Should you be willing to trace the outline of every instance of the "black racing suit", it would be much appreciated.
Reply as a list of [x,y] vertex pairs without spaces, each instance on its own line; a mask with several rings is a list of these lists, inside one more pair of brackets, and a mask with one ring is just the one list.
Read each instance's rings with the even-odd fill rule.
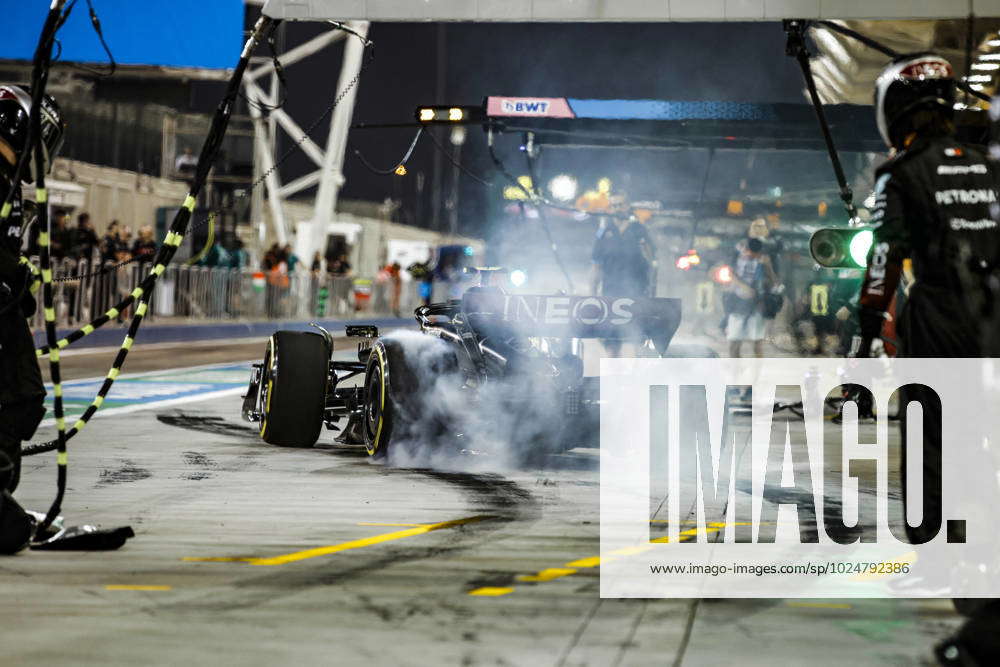
[[[655,257],[655,247],[645,227],[637,222],[629,222],[622,232],[614,221],[609,221],[605,227],[600,231],[592,252],[592,259],[600,272],[599,293],[604,296],[619,296],[638,297],[655,296],[655,285],[653,285],[650,259]],[[606,339],[602,341],[609,354],[614,357],[619,356],[622,341],[615,339]]]
[[[16,488],[20,474],[20,454],[21,442],[32,437],[45,411],[44,404],[45,391],[35,353],[33,339],[26,319],[35,312],[35,302],[29,287],[29,272],[26,266],[19,264],[21,243],[22,211],[20,187],[16,188],[13,199],[12,213],[0,226],[0,470],[0,489],[5,488],[12,492]],[[6,185],[0,183],[0,201],[4,198]]]
[[[991,206],[997,202],[998,170],[979,147],[958,143],[953,137],[918,138],[911,146],[877,170],[874,241],[860,295],[861,336],[866,354],[869,341],[879,336],[884,313],[897,289],[904,259],[910,257],[915,280],[901,311],[897,308],[900,357],[991,357],[987,342],[997,330],[989,311],[992,303],[989,281],[1000,261],[1000,228],[991,215]],[[903,394],[901,407],[911,400],[920,400],[925,410],[923,529],[906,527],[912,543],[922,543],[935,534],[941,523],[941,470],[942,456],[940,404],[914,389]],[[905,409],[901,408],[903,443],[906,437]],[[902,477],[905,501],[906,477],[905,446]]]

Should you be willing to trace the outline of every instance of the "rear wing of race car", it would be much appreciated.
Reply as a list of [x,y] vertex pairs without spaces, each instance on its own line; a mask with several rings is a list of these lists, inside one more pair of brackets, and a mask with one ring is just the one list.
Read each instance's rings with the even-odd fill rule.
[[658,351],[663,354],[677,330],[681,320],[681,300],[676,298],[662,298],[504,294],[484,291],[466,293],[462,300],[462,309],[468,315],[483,318],[491,318],[509,325],[529,336],[568,338],[592,338],[622,340],[651,340]]

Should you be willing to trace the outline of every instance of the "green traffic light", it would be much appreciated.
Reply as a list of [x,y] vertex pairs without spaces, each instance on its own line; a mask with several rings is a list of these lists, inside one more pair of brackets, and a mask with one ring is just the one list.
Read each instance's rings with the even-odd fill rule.
[[825,228],[815,231],[810,240],[810,252],[815,261],[823,267],[832,268],[862,268],[867,266],[867,257],[873,242],[873,231],[869,228]]
[[855,234],[851,239],[849,245],[849,251],[851,259],[860,267],[867,267],[867,258],[873,242],[873,231],[866,229]]

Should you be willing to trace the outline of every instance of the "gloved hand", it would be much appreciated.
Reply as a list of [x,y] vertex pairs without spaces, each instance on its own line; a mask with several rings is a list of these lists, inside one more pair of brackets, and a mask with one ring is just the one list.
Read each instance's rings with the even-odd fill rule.
[[873,341],[881,337],[882,327],[885,321],[885,312],[862,306],[859,310],[860,335],[853,336],[851,351],[848,356],[859,358],[867,358],[871,356],[871,349]]
[[882,311],[863,306],[859,310],[860,335],[864,338],[871,340],[881,337],[882,327],[885,321],[885,313]]

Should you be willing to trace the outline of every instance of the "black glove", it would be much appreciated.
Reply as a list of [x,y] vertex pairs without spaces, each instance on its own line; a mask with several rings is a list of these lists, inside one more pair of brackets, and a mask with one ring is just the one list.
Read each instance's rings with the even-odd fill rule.
[[883,311],[878,310],[871,308],[862,306],[859,310],[860,330],[860,334],[862,338],[870,340],[881,337],[882,327],[885,321],[885,315]]
[[871,347],[874,340],[881,337],[882,327],[885,321],[885,316],[882,311],[862,306],[859,310],[860,335],[853,337],[850,356],[860,358],[869,358],[871,351]]

